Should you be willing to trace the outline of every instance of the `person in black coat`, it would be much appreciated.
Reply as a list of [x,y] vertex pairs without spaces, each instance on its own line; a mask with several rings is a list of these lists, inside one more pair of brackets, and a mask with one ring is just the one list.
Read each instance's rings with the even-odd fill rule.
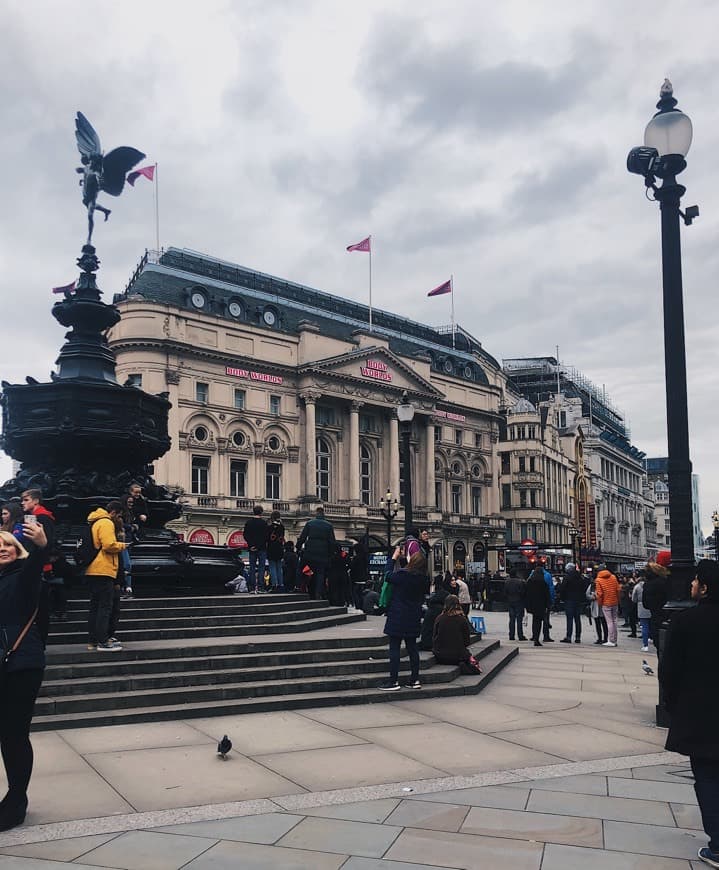
[[393,570],[387,579],[393,589],[387,611],[387,617],[384,632],[389,638],[389,649],[390,669],[389,680],[378,687],[385,691],[395,691],[400,689],[399,681],[400,648],[403,639],[409,657],[411,673],[407,688],[422,688],[419,679],[419,669],[420,661],[415,638],[420,634],[421,624],[422,606],[428,587],[426,572],[426,561],[422,552],[417,552],[411,556],[406,568],[398,568],[401,552],[398,546],[391,559]]
[[716,669],[719,658],[719,563],[707,559],[699,561],[691,588],[691,595],[697,606],[682,611],[673,618],[668,632],[664,651],[659,663],[659,680],[666,706],[671,718],[665,749],[689,756],[695,782],[695,792],[701,813],[703,826],[710,844],[699,851],[699,857],[711,866],[719,866],[719,695],[716,690]]
[[445,600],[442,613],[436,619],[433,629],[433,651],[436,661],[441,664],[456,665],[469,660],[471,655],[469,650],[470,638],[470,625],[456,595],[448,595]]
[[294,548],[294,541],[286,541],[284,545],[283,567],[284,585],[286,592],[292,592],[295,590],[298,566],[298,558]]
[[561,643],[571,643],[574,629],[575,643],[581,643],[581,616],[586,606],[587,601],[586,597],[587,581],[576,569],[575,564],[570,562],[566,565],[564,578],[559,593],[565,608],[566,624],[566,634]]
[[535,646],[542,646],[539,637],[551,603],[551,599],[549,589],[545,580],[543,567],[539,566],[534,569],[528,578],[525,589],[525,606],[527,611],[532,614],[532,639]]
[[263,516],[263,507],[255,504],[252,517],[245,522],[243,533],[249,552],[249,566],[248,585],[252,591],[258,594],[261,588],[264,592],[264,575],[267,558],[267,547],[269,527]]
[[0,675],[0,746],[9,790],[0,803],[0,831],[7,830],[24,822],[27,809],[27,790],[32,772],[33,754],[29,733],[35,701],[41,685],[45,664],[44,644],[37,618],[41,594],[44,549],[48,543],[43,526],[39,523],[34,525],[23,524],[24,540],[30,541],[33,548],[30,554],[10,532],[0,532]]
[[663,609],[668,599],[668,578],[669,572],[666,566],[657,562],[651,561],[646,564],[642,601],[643,606],[651,612],[650,627],[650,632],[654,645],[658,649]]
[[308,565],[312,572],[312,597],[319,600],[323,597],[328,566],[336,550],[336,543],[333,526],[325,518],[323,507],[317,507],[315,518],[307,522],[297,541],[297,548],[302,550],[302,556],[303,564]]
[[419,649],[427,651],[433,649],[433,632],[435,620],[442,612],[444,608],[444,603],[449,594],[445,589],[440,586],[436,586],[435,592],[431,594],[426,611],[423,618],[419,645]]

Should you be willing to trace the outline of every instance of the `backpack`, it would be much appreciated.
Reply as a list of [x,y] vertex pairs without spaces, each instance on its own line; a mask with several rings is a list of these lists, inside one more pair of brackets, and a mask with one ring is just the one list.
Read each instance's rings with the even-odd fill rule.
[[75,566],[85,570],[94,561],[101,549],[96,547],[93,541],[92,530],[94,523],[98,520],[95,520],[91,523],[89,523],[82,529],[81,534],[76,543],[74,555]]

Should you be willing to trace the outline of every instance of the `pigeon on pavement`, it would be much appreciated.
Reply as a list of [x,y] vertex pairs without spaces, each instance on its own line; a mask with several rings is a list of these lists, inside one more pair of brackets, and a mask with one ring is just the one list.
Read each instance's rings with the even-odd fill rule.
[[227,755],[232,748],[232,741],[225,734],[218,744],[217,749],[218,754],[225,760]]
[[646,676],[647,675],[653,675],[654,673],[653,669],[649,666],[646,660],[642,660],[642,668]]

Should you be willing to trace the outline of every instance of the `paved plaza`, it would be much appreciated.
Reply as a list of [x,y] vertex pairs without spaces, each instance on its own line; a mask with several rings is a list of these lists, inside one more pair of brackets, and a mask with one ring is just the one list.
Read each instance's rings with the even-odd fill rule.
[[[520,654],[481,695],[449,698],[398,700],[389,703],[39,733],[34,738],[36,761],[26,825],[0,835],[0,870],[50,870],[61,867],[142,870],[292,868],[312,870],[428,870],[432,868],[534,870],[677,870],[701,867],[696,851],[705,844],[687,759],[663,751],[665,731],[654,726],[657,680],[642,673],[641,659],[657,664],[654,654],[641,654],[638,642],[621,635],[619,649],[597,647],[587,629],[585,645],[522,645]],[[486,614],[488,637],[506,639],[506,614]],[[226,762],[215,755],[216,742],[226,732],[235,746]],[[564,618],[557,615],[553,635],[559,641]]]

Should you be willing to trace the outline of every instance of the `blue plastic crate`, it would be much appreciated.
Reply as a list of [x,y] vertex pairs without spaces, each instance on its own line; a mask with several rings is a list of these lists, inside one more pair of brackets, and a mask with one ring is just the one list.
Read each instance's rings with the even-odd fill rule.
[[470,618],[471,623],[475,631],[483,635],[486,633],[485,620],[483,616],[475,616],[473,614]]

